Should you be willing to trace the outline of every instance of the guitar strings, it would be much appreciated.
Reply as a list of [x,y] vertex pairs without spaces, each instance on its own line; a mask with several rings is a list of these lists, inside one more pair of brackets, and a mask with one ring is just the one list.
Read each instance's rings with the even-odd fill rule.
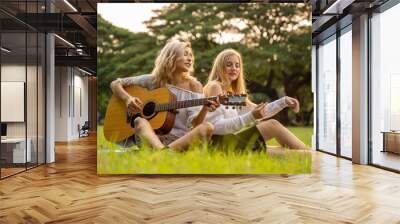
[[174,103],[157,104],[155,107],[155,112],[166,111],[170,110],[183,108],[195,106],[204,105],[208,100],[212,100],[214,101],[219,97],[215,96],[214,97],[210,97],[206,98],[189,100],[182,101],[178,101]]

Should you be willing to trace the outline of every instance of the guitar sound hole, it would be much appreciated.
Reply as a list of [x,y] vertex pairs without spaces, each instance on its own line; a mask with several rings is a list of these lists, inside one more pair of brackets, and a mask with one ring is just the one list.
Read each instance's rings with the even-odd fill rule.
[[154,102],[150,102],[146,104],[143,108],[143,115],[146,117],[151,116],[154,112],[155,108],[155,104]]

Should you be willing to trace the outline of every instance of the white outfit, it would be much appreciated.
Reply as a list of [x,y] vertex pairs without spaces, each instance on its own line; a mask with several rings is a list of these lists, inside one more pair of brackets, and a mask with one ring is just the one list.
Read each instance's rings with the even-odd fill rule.
[[262,118],[264,119],[269,118],[275,115],[288,106],[286,102],[285,97],[283,97],[279,99],[267,104],[267,106],[265,106],[265,111],[264,109],[265,116]]
[[[227,109],[222,105],[213,112],[209,112],[204,120],[208,121],[214,125],[214,130],[213,134],[218,135],[222,135],[235,133],[248,126],[254,125],[256,120],[252,114],[252,107],[243,107],[243,109]],[[280,99],[270,103],[266,106],[264,111],[266,115],[261,119],[269,118],[273,116],[279,112],[287,106],[284,96]]]
[[214,125],[214,130],[213,134],[218,135],[222,135],[234,133],[240,130],[245,127],[250,125],[256,121],[251,111],[242,110],[236,109],[227,109],[222,105],[214,111],[207,114],[205,120],[209,122]]

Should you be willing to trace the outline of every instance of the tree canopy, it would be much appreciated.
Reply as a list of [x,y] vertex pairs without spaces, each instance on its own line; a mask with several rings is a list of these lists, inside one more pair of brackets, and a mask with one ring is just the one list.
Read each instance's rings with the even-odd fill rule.
[[98,106],[100,117],[103,117],[111,92],[109,86],[110,82],[118,77],[125,77],[151,73],[158,52],[165,44],[168,39],[178,36],[183,37],[191,41],[195,59],[195,70],[194,74],[204,85],[212,66],[213,61],[219,52],[227,48],[233,48],[242,54],[247,86],[252,97],[255,102],[276,100],[283,95],[287,95],[298,98],[301,104],[301,112],[296,115],[287,111],[281,113],[279,119],[286,124],[295,124],[310,125],[313,120],[312,116],[313,106],[311,88],[311,30],[310,5],[305,3],[295,4],[263,4],[259,3],[225,4],[210,3],[202,4],[179,4],[175,3],[154,11],[155,15],[145,23],[149,31],[145,33],[136,33],[114,26],[99,15],[98,20]]

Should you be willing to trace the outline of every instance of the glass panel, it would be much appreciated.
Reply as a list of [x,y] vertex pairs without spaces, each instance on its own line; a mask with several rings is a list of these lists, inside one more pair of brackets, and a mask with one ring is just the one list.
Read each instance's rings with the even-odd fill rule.
[[318,117],[318,146],[320,150],[326,151],[332,153],[336,153],[336,42],[334,35],[329,42],[320,45],[318,49]]
[[341,137],[341,155],[351,158],[352,156],[352,34],[351,30],[341,35],[340,40],[340,66],[341,70],[340,75],[340,103]]
[[37,165],[37,156],[38,158],[37,149],[37,125],[37,97],[37,82],[38,66],[37,68],[38,60],[38,48],[37,50],[38,42],[38,36],[36,32],[29,32],[27,34],[28,42],[27,40],[28,45],[27,77],[27,93],[26,97],[27,105],[27,136],[28,150],[31,150],[30,157],[31,157],[28,161],[28,168],[32,167]]
[[39,1],[0,1],[0,7],[10,14],[0,12],[1,47],[2,47],[1,53],[2,57],[0,61],[1,69],[1,84],[2,102],[1,108],[2,116],[1,120],[4,134],[0,150],[0,157],[1,177],[4,177],[37,165],[39,163],[44,163],[45,159],[44,135],[45,133],[45,106],[44,102],[45,96],[45,76],[44,72],[45,58],[45,35],[39,33],[31,27],[22,22],[27,19],[34,24],[38,22],[32,20],[39,19],[33,14],[45,12],[45,0]]
[[372,97],[371,102],[372,130],[372,163],[394,169],[400,170],[400,105],[399,101],[400,91],[400,64],[398,60],[398,52],[400,52],[400,46],[398,42],[400,34],[395,27],[398,27],[398,21],[400,21],[400,6],[399,4],[380,14],[374,15],[371,20],[372,30],[372,75],[371,79]]
[[[31,157],[28,161],[27,166],[28,168],[33,167],[37,165],[37,102],[37,76],[38,70],[37,66],[38,62],[38,36],[36,30],[27,29],[27,76],[26,85],[27,91],[26,100],[27,122],[26,120],[27,128],[27,151],[31,150],[30,157]],[[27,15],[26,21],[29,21],[30,24],[37,24],[38,16],[32,16],[33,14],[38,12],[38,6],[37,1],[28,1],[26,9]]]
[[25,170],[25,162],[30,160],[30,150],[26,151],[26,142],[25,103],[26,75],[26,33],[1,33],[1,39],[2,47],[7,50],[1,50],[1,105],[1,121],[3,128],[1,144],[1,159],[3,168],[1,171],[3,177]]
[[38,57],[39,62],[38,65],[38,79],[37,77],[38,85],[38,106],[37,104],[38,110],[38,163],[41,164],[45,163],[45,61],[46,57],[45,50],[45,34],[39,34]]

